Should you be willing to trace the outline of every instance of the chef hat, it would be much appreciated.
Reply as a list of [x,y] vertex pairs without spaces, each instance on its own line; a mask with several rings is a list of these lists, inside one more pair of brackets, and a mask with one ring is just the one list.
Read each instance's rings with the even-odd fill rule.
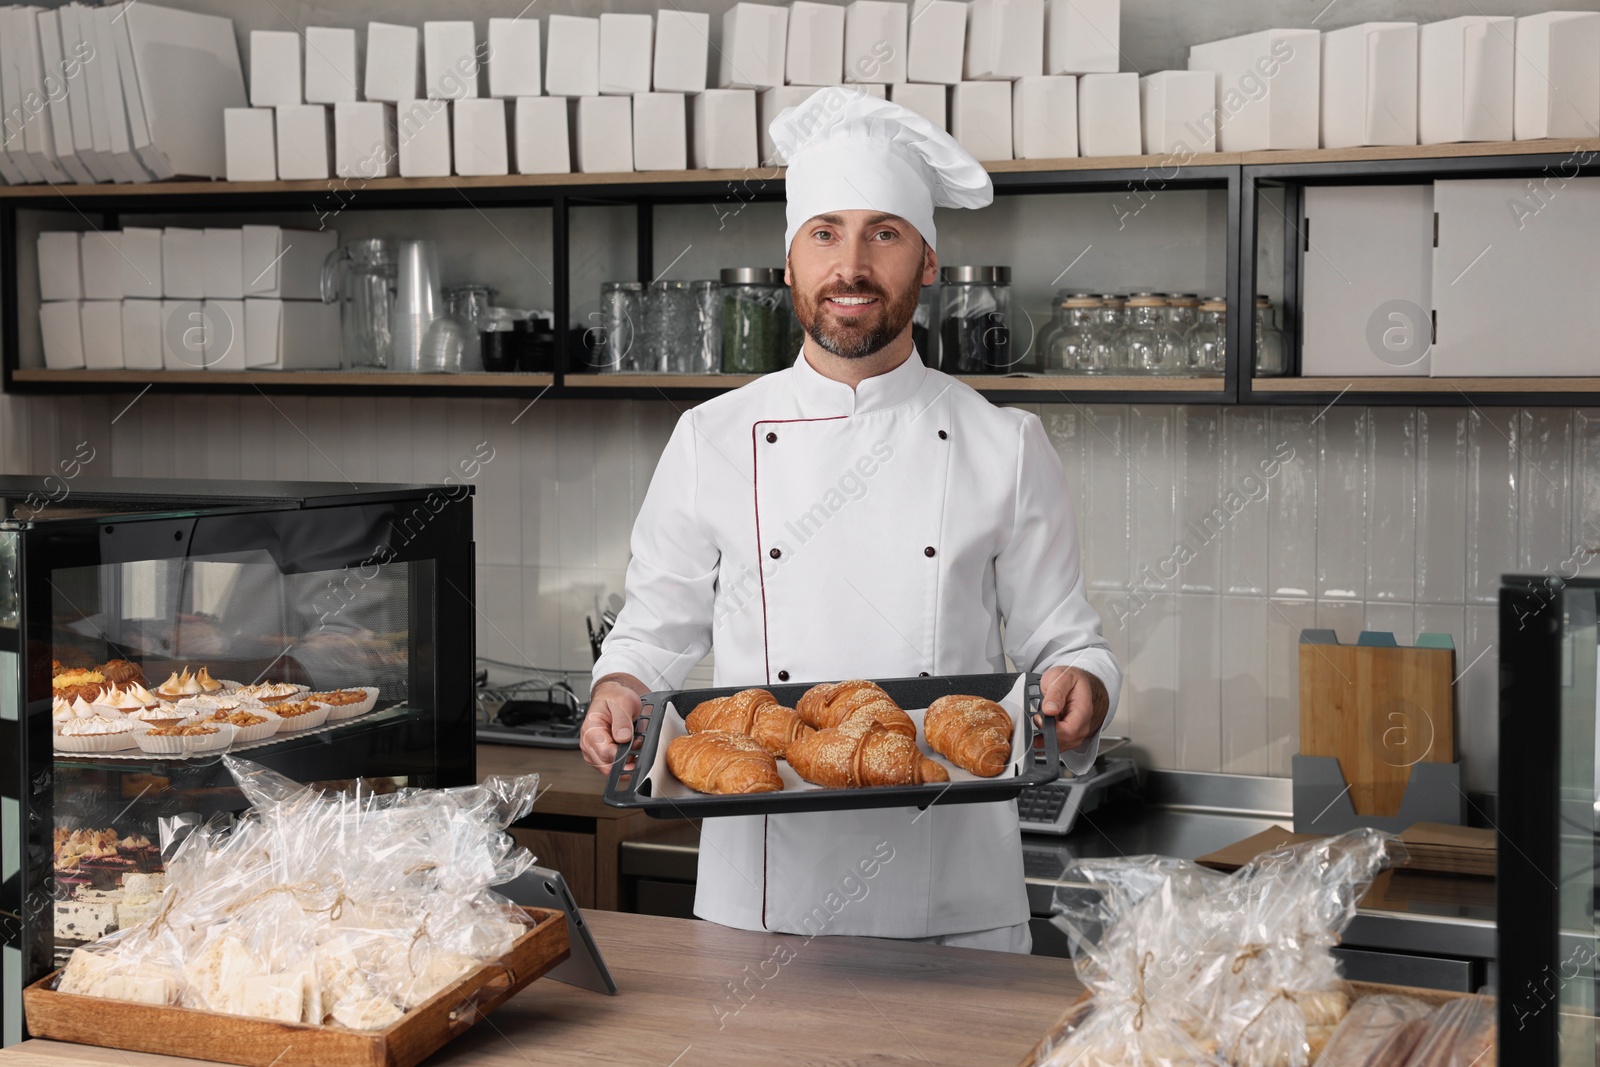
[[787,209],[786,254],[801,226],[820,213],[854,209],[875,210],[899,216],[914,226],[930,247],[935,247],[934,206],[979,208],[993,201],[993,185],[983,166],[939,126],[903,106],[880,99],[858,89],[835,87],[821,89],[801,104],[781,110],[768,129],[786,166]]

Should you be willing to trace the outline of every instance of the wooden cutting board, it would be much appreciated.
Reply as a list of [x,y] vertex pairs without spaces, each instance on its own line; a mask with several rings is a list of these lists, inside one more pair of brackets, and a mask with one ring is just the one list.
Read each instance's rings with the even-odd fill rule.
[[1314,643],[1306,635],[1299,646],[1300,754],[1338,758],[1356,814],[1380,816],[1397,816],[1412,766],[1421,761],[1452,762],[1456,759],[1454,706],[1452,693],[1454,650],[1449,648]]

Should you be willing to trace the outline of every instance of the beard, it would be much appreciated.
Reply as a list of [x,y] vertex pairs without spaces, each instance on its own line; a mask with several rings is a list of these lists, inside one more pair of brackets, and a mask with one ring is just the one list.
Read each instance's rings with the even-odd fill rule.
[[[794,292],[794,313],[809,337],[826,351],[845,359],[865,358],[883,349],[904,331],[912,320],[920,297],[920,283],[895,294],[890,294],[872,285],[833,285],[812,293]],[[827,298],[842,296],[871,297],[879,301],[872,312],[855,318],[845,319],[833,314],[826,305]]]

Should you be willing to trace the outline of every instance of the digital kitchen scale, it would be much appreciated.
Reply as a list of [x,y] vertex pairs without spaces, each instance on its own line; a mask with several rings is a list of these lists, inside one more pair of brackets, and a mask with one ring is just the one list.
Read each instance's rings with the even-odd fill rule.
[[1022,832],[1065,835],[1071,832],[1079,814],[1095,810],[1107,800],[1115,787],[1122,783],[1120,793],[1137,789],[1137,766],[1132,756],[1112,756],[1108,754],[1128,744],[1129,738],[1107,738],[1102,739],[1102,751],[1089,771],[1074,776],[1063,767],[1062,777],[1053,782],[1024,790],[1017,800]]

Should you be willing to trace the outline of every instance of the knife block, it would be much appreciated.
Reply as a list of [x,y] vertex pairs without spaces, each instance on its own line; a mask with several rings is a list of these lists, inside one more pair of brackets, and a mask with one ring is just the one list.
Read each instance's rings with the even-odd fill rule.
[[1398,830],[1416,821],[1462,823],[1464,796],[1460,791],[1460,768],[1455,756],[1455,722],[1453,700],[1453,645],[1448,635],[1423,635],[1415,647],[1398,647],[1392,634],[1365,631],[1355,645],[1341,645],[1332,630],[1305,630],[1300,641],[1300,752],[1293,761],[1296,830],[1336,832],[1359,825]]

